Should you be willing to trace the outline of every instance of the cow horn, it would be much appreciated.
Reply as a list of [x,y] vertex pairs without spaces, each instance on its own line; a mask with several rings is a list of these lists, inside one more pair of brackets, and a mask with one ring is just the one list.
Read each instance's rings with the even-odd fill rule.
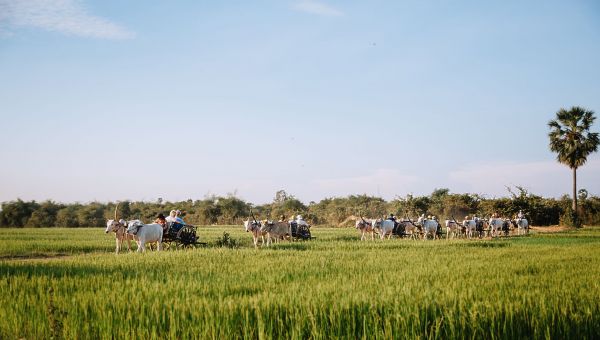
[[116,221],[118,221],[117,214],[119,205],[121,204],[118,202],[115,208],[114,219]]

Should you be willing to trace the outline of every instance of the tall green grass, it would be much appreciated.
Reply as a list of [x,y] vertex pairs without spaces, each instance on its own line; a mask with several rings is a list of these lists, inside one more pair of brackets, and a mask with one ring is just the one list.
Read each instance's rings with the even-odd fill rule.
[[[114,255],[114,240],[97,229],[79,230],[28,230],[12,237],[5,233],[0,239],[0,249],[14,243],[10,255],[20,249],[21,255],[62,252],[67,243],[74,246],[64,251],[74,256],[51,259],[18,260],[6,258],[0,262],[0,338],[48,338],[53,335],[72,339],[105,338],[319,338],[478,338],[501,339],[530,338],[597,338],[600,334],[600,253],[600,229],[549,235],[536,235],[496,240],[417,241],[403,240],[360,242],[355,231],[346,229],[313,229],[317,239],[309,242],[281,243],[269,249],[252,249],[250,236],[238,228],[200,228],[199,235],[210,244],[226,231],[241,244],[237,249],[208,247],[191,250]],[[38,240],[37,247],[27,247],[28,233],[45,233],[51,241]]]

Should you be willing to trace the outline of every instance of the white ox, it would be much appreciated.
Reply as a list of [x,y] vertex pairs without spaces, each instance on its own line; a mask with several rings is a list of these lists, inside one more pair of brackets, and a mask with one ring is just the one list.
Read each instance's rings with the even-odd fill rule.
[[476,231],[477,225],[477,224],[476,220],[464,220],[462,225],[465,229],[465,233],[468,238],[472,238]]
[[392,220],[384,219],[378,218],[380,219],[375,219],[371,220],[371,224],[373,228],[373,230],[379,234],[381,240],[384,240],[385,236],[389,233],[388,239],[390,239],[392,235],[394,227],[394,223]]
[[529,224],[527,219],[523,218],[518,218],[514,220],[514,222],[518,229],[518,235],[524,234],[522,235],[524,235],[528,233],[529,229]]
[[253,237],[253,243],[256,249],[258,246],[258,241],[260,237],[262,241],[261,245],[262,244],[264,244],[264,235],[266,234],[261,232],[261,228],[262,224],[258,221],[251,220],[248,220],[244,221],[244,227],[246,231],[247,232],[251,232]]
[[504,225],[504,224],[508,222],[504,219],[500,218],[491,218],[489,219],[489,223],[491,230],[491,236],[493,237],[497,237],[502,230]]
[[419,229],[420,227],[418,226],[409,219],[403,219],[405,220],[398,221],[399,225],[403,227],[405,235],[410,235],[413,239],[418,237],[419,233]]
[[127,222],[122,219],[117,221],[112,219],[107,221],[107,228],[105,229],[105,233],[114,232],[116,240],[116,255],[120,252],[122,245],[123,241],[127,241],[127,245],[128,251],[131,251],[131,241],[134,240],[134,236],[127,233]]
[[271,245],[271,241],[273,237],[277,243],[281,238],[285,238],[288,234],[291,240],[292,238],[291,227],[289,223],[285,222],[278,222],[264,221],[260,228],[260,232],[266,233],[267,237],[267,246]]
[[374,230],[371,222],[367,221],[362,218],[358,220],[357,220],[355,224],[355,228],[359,230],[361,233],[361,241],[366,240],[366,236],[369,232],[371,235],[371,240],[374,240]]
[[128,223],[127,233],[136,236],[136,241],[138,245],[138,252],[145,252],[145,245],[148,243],[157,243],[157,250],[160,251],[162,247],[163,229],[162,225],[156,223],[152,224],[144,224],[139,220],[133,220]]
[[461,231],[461,225],[455,221],[453,220],[445,220],[446,234],[448,240],[451,234],[453,238],[460,235]]
[[439,223],[435,220],[431,219],[427,219],[423,216],[420,216],[417,222],[417,224],[422,226],[422,229],[424,234],[423,236],[423,240],[426,240],[428,237],[428,235],[432,235],[433,239],[435,240],[437,234],[437,230]]

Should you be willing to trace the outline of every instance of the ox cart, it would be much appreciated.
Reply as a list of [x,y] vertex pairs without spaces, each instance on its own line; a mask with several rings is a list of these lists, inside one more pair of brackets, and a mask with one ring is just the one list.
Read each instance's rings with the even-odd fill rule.
[[198,246],[203,246],[207,243],[199,242],[199,238],[197,235],[197,227],[188,224],[184,224],[173,222],[167,223],[166,228],[163,233],[163,249],[170,249],[194,248]]
[[299,240],[310,240],[314,238],[311,236],[310,227],[310,226],[306,224],[300,224],[295,221],[292,221],[288,224],[290,224],[292,236],[292,239]]
[[[398,221],[394,221],[394,227],[392,231],[392,235],[401,238],[420,238],[424,237],[423,229],[422,226],[415,223],[411,220],[407,218],[403,220]],[[436,221],[437,225],[435,235],[436,238],[442,238],[446,234],[443,230],[440,223]]]
[[414,235],[412,233],[408,233],[406,229],[410,222],[408,221],[393,221],[394,223],[394,227],[392,231],[392,235],[400,238],[411,237]]

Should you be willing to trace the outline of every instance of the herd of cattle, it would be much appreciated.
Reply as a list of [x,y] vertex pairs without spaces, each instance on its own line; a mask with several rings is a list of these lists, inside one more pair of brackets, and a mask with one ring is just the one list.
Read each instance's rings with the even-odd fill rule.
[[[366,240],[368,234],[372,235],[370,240],[374,240],[374,234],[378,234],[382,240],[386,237],[390,238],[394,235],[400,237],[420,238],[424,240],[429,238],[434,239],[441,237],[443,227],[437,219],[433,218],[427,218],[423,215],[414,222],[409,218],[397,221],[390,219],[369,219],[359,218],[356,222],[355,226],[361,233],[361,240]],[[474,217],[471,219],[466,219],[461,222],[454,220],[445,220],[444,224],[445,228],[446,238],[456,238],[460,237],[471,238],[476,237],[481,238],[486,236],[497,237],[503,233],[507,236],[511,230],[517,230],[517,234],[527,234],[529,230],[529,224],[527,219],[522,217],[513,219],[503,218],[492,218],[486,219]]]
[[[361,240],[366,240],[368,235],[374,240],[376,233],[381,240],[394,236],[418,239],[432,239],[441,238],[444,229],[436,218],[427,218],[423,215],[413,222],[409,217],[399,221],[382,218],[372,219],[358,218],[354,227],[361,232]],[[529,230],[529,224],[527,219],[523,217],[513,219],[503,218],[492,218],[486,219],[475,217],[459,222],[455,220],[444,220],[446,238],[469,238],[497,237],[503,234],[508,235],[511,230],[516,230],[518,235],[527,234]],[[245,230],[252,233],[254,246],[258,247],[259,240],[262,240],[262,244],[270,245],[272,240],[276,241],[287,239],[294,240],[292,226],[295,221],[282,221],[276,222],[266,221],[258,221],[254,219],[249,219],[243,222]],[[309,226],[302,220],[305,225]]]
[[[369,233],[373,241],[376,233],[382,240],[393,236],[417,239],[432,239],[441,238],[443,228],[437,219],[421,216],[414,223],[409,217],[398,221],[384,218],[368,219],[361,217],[356,221],[355,228],[361,232],[361,240],[366,240]],[[528,220],[524,218],[509,219],[505,218],[493,218],[485,219],[475,217],[459,222],[455,220],[444,220],[446,238],[499,237],[503,232],[506,236],[511,230],[517,230],[517,234],[527,234],[529,230]],[[254,247],[258,247],[260,239],[262,244],[268,246],[273,242],[286,239],[310,239],[310,225],[298,215],[295,220],[274,222],[274,221],[250,219],[244,221],[245,231],[252,234]],[[131,241],[135,241],[138,246],[137,251],[144,252],[146,244],[157,243],[157,249],[160,250],[163,239],[163,226],[157,223],[145,224],[138,220],[127,221],[115,218],[107,221],[106,233],[114,232],[116,239],[116,254],[120,251],[123,242],[127,240],[128,250],[131,250]]]

